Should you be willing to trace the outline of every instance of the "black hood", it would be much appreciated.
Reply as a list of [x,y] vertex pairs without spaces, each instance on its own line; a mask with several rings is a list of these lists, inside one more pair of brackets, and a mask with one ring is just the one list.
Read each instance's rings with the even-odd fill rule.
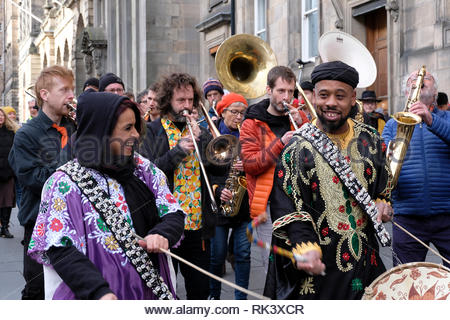
[[74,155],[82,165],[89,167],[98,167],[102,162],[105,152],[109,152],[109,148],[104,148],[109,145],[109,138],[115,125],[117,119],[113,119],[117,109],[122,102],[128,99],[127,97],[105,92],[100,92],[86,91],[79,96],[78,100],[76,117],[78,124],[74,147]]
[[267,110],[270,104],[270,99],[267,98],[251,106],[246,110],[245,119],[254,119],[262,121],[268,124],[269,126],[273,124],[276,125],[288,121],[289,123],[289,116],[275,116],[269,113]]

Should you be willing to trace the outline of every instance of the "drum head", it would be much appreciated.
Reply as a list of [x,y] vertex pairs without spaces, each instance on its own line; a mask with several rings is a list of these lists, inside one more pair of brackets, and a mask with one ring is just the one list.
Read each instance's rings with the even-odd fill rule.
[[372,284],[365,289],[365,293],[362,299],[365,300],[450,300],[450,269],[438,264],[423,262],[416,262],[399,265],[387,271],[374,280]]

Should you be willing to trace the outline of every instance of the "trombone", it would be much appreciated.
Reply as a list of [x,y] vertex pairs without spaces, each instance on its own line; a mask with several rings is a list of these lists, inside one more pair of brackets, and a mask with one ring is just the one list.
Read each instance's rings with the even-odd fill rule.
[[208,161],[216,165],[222,166],[228,164],[234,159],[238,152],[237,147],[239,142],[237,137],[228,134],[224,135],[220,134],[219,130],[218,130],[209,116],[203,103],[199,102],[200,109],[203,113],[213,138],[208,144],[206,150],[206,156]]
[[285,111],[286,111],[293,126],[295,130],[298,130],[299,128],[296,122],[295,122],[293,117],[289,109],[289,105],[284,101],[282,101],[283,106]]
[[[207,188],[211,201],[211,206],[214,213],[218,213],[218,208],[217,204],[215,200],[214,194],[211,187],[201,156],[199,148],[190,122],[188,118],[186,118],[186,122],[188,127],[189,132],[192,138],[195,150],[200,166],[202,172],[204,177]],[[186,116],[190,112],[188,110],[184,110],[182,115]]]

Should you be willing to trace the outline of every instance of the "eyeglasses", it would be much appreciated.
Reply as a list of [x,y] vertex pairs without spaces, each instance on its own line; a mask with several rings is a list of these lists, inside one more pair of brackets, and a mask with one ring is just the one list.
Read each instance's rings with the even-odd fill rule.
[[241,111],[241,112],[237,110],[233,110],[225,109],[225,110],[230,112],[231,114],[235,116],[239,115],[244,116],[245,111]]
[[120,88],[116,88],[114,89],[104,90],[107,92],[119,94],[122,94],[124,91],[124,89]]

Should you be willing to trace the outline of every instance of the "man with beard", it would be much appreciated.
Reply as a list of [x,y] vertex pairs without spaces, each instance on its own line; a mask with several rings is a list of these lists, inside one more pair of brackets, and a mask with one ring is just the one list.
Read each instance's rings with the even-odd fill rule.
[[361,299],[365,287],[386,270],[378,254],[377,235],[383,245],[389,245],[390,238],[380,221],[389,221],[392,210],[389,204],[389,175],[381,140],[372,128],[349,118],[350,111],[355,102],[359,75],[355,69],[339,61],[333,61],[316,66],[311,75],[318,118],[314,125],[307,123],[299,129],[283,150],[276,168],[271,209],[273,225],[273,244],[290,251],[302,258],[296,260],[277,255],[270,261],[264,294],[273,299]]
[[[394,201],[395,221],[427,244],[432,243],[445,258],[450,259],[450,244],[449,240],[450,228],[450,130],[450,113],[438,109],[436,99],[438,94],[435,79],[428,71],[425,76],[420,94],[420,100],[413,104],[409,111],[420,116],[423,122],[415,126],[396,187],[393,191],[392,197]],[[428,250],[422,245],[394,225],[393,230],[393,248],[402,263],[417,261],[424,261]],[[387,122],[382,135],[386,143],[396,138],[397,122],[392,119]],[[409,96],[411,85],[415,83],[417,78],[417,72],[413,72],[408,79],[405,91],[405,97]]]
[[[263,223],[257,230],[258,239],[269,243],[272,235],[272,226],[270,218],[270,202],[273,197],[272,189],[276,162],[284,146],[289,142],[293,135],[293,128],[282,102],[289,103],[293,99],[296,78],[292,70],[284,66],[276,66],[269,71],[267,78],[267,93],[269,97],[248,108],[245,117],[240,133],[241,157],[246,175],[251,218],[257,217]],[[291,105],[289,108],[292,115],[299,127],[308,120],[305,114]],[[266,249],[261,249],[261,257],[265,272],[267,272],[269,253]]]
[[[147,135],[140,152],[165,173],[168,179],[169,188],[186,214],[184,233],[184,238],[178,248],[172,251],[203,269],[209,270],[210,262],[210,239],[214,234],[215,222],[211,207],[211,200],[207,192],[206,184],[195,149],[193,141],[186,124],[186,119],[190,122],[200,150],[202,161],[206,160],[205,149],[212,137],[205,128],[200,128],[192,115],[193,107],[198,105],[202,97],[195,78],[186,73],[174,73],[161,81],[158,93],[158,103],[160,107],[161,118],[151,122],[147,123]],[[207,299],[209,292],[209,278],[185,264],[174,261],[175,270],[179,268],[185,280],[187,299]],[[209,164],[205,162],[205,168],[210,169]],[[190,114],[184,115],[185,109]]]

